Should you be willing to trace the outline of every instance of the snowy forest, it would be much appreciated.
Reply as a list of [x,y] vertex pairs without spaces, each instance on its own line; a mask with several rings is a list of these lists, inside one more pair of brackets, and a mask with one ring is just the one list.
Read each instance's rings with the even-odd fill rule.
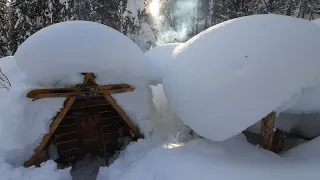
[[0,0],[0,180],[199,180],[319,180],[320,144],[320,0]]
[[215,24],[238,17],[256,14],[274,13],[312,20],[317,18],[320,14],[320,1],[316,0],[26,0],[0,0],[0,57],[14,54],[18,46],[27,38],[34,33],[43,28],[55,23],[71,20],[87,20],[102,23],[119,31],[127,36],[139,46],[144,52],[157,44],[176,42],[184,42],[205,29]]

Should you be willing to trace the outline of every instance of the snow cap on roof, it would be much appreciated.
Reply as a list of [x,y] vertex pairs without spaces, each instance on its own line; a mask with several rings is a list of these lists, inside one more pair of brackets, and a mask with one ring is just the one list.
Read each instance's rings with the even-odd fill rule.
[[147,59],[137,45],[128,38],[119,32],[107,26],[98,23],[86,21],[69,21],[52,25],[40,30],[31,36],[20,46],[15,54],[15,57],[18,65],[27,77],[35,81],[39,81],[45,79],[44,77],[52,77],[63,74],[72,74],[84,72],[91,72],[95,73],[102,72],[107,72],[120,80],[136,77],[140,78],[145,77],[144,72],[146,72],[146,65]]

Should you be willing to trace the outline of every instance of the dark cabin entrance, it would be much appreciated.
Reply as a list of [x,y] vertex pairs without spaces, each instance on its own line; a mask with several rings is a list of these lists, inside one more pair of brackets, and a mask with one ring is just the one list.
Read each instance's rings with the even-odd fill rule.
[[53,135],[53,143],[56,147],[59,155],[59,160],[64,160],[75,156],[93,152],[102,153],[107,158],[112,155],[125,146],[127,141],[131,141],[133,140],[129,132],[130,128],[124,122],[119,114],[114,110],[110,104],[108,104],[104,97],[93,97],[88,100],[83,98],[75,101],[66,115],[57,128]]

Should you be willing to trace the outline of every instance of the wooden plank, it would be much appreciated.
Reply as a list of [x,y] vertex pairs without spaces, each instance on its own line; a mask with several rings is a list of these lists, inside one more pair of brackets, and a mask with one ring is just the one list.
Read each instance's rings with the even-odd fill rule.
[[73,108],[77,108],[85,106],[95,105],[98,104],[102,104],[109,105],[109,104],[104,97],[104,96],[100,97],[91,97],[88,99],[82,98],[84,99],[77,99],[74,103],[71,109]]
[[274,126],[276,117],[276,113],[274,112],[269,113],[266,117],[262,119],[261,125],[261,129],[260,138],[261,138],[260,142],[260,146],[265,149],[268,150],[272,151],[273,144],[274,130]]
[[[84,97],[92,95],[95,96],[99,96],[99,94],[105,93],[112,94],[119,93],[130,92],[134,90],[131,86],[130,88],[126,88],[112,89],[109,90],[105,89],[94,90],[85,92],[78,91],[65,93],[45,93],[39,94],[33,97],[33,101],[38,100],[44,98],[50,98],[65,97],[76,96],[80,96],[78,97],[84,96]],[[98,95],[95,95],[96,94]]]
[[104,93],[104,95],[106,99],[111,105],[119,114],[122,118],[127,124],[131,129],[136,137],[141,138],[143,137],[140,133],[138,129],[135,125],[129,118],[126,114],[122,109],[123,108],[120,108],[114,99],[110,94],[106,93]]
[[72,105],[75,100],[75,97],[72,97],[67,99],[67,102],[64,107],[52,123],[49,130],[49,133],[46,134],[43,139],[39,146],[36,149],[33,157],[28,161],[24,164],[27,168],[28,167],[34,164],[36,159],[36,158],[39,154],[44,148],[49,141],[55,131],[69,109]]
[[48,94],[52,93],[59,94],[65,94],[75,92],[88,91],[88,89],[93,89],[106,90],[115,91],[119,89],[128,89],[132,91],[133,91],[134,88],[131,86],[127,84],[111,84],[107,85],[102,85],[100,86],[96,85],[88,86],[82,85],[77,87],[61,88],[42,89],[38,89],[32,90],[26,95],[28,98],[33,98],[41,94]]

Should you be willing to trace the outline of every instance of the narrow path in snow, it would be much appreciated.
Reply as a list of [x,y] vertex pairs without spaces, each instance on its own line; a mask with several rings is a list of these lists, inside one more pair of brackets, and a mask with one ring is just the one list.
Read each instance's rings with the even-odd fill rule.
[[73,178],[73,180],[95,180],[98,174],[99,170],[100,167],[105,165],[104,159],[98,157],[87,155],[81,160],[77,162],[75,166],[72,167],[71,174]]

